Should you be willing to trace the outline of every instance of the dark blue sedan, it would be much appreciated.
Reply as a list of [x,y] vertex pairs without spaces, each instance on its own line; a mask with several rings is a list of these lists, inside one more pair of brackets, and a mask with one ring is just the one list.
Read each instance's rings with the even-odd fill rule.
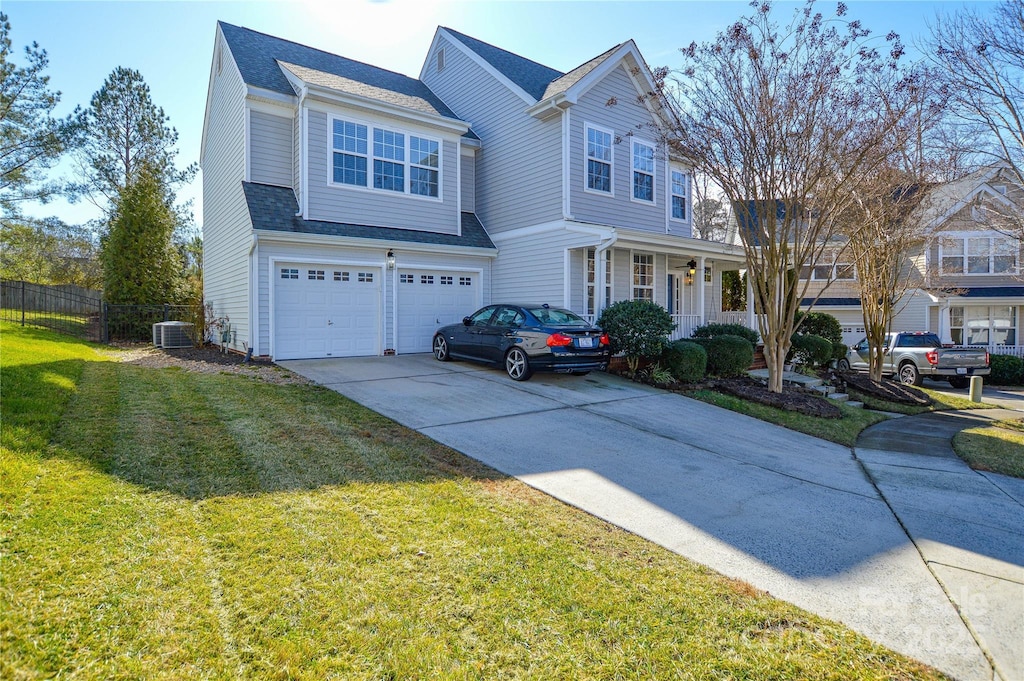
[[441,327],[435,334],[432,345],[434,357],[441,361],[458,358],[489,363],[504,367],[509,377],[517,381],[527,380],[535,370],[584,375],[595,369],[605,369],[610,359],[610,343],[608,335],[572,311],[547,305],[496,304],[487,306],[464,318],[461,323]]

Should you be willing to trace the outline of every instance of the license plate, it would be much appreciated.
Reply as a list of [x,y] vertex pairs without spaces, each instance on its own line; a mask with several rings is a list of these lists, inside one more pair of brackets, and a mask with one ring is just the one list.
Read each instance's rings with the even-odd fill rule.
[[589,337],[582,337],[577,339],[577,346],[581,348],[593,348],[593,338]]
[[965,375],[968,373],[968,369],[963,367],[960,367],[956,369],[957,374],[960,375]]

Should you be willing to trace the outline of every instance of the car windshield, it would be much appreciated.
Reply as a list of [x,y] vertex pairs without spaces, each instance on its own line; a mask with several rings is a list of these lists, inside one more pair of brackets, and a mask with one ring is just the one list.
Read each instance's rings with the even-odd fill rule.
[[576,314],[566,309],[541,307],[539,308],[531,308],[527,310],[543,324],[548,325],[561,326],[584,327],[590,326],[588,322]]

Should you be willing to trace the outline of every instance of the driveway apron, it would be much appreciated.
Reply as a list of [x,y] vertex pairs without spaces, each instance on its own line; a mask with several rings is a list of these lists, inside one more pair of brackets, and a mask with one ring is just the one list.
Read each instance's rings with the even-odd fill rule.
[[[903,506],[878,493],[891,484],[894,491],[914,482],[873,481],[889,463],[862,464],[850,449],[695,401],[596,372],[584,377],[539,374],[526,383],[514,383],[498,370],[462,362],[439,363],[427,354],[395,357],[288,361],[281,365],[557,498],[725,574],[737,578],[813,612],[844,623],[872,639],[962,679],[992,679],[994,671],[977,624],[960,615],[949,594],[944,569],[955,560],[932,564],[896,515]],[[981,553],[996,565],[989,571],[1015,580],[1024,564],[1016,552],[987,551],[959,533],[933,537],[934,552]],[[988,500],[975,494],[968,503],[981,503],[972,513],[984,517]],[[1001,523],[1014,517],[1011,505],[1004,506]],[[1019,638],[1004,645],[1020,653]]]

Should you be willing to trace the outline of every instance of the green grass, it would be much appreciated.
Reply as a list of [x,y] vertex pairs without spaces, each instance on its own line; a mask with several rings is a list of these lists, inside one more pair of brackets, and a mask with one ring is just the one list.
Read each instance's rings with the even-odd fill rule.
[[927,406],[905,405],[887,401],[861,393],[851,387],[849,392],[853,398],[864,402],[866,408],[882,411],[912,415],[944,410],[991,408],[991,404],[974,402],[966,398],[959,397],[935,390],[918,386],[917,388],[932,398],[933,404]]
[[1024,479],[1024,420],[995,421],[988,426],[965,429],[956,435],[953,440],[953,447],[957,454],[973,468]]
[[0,324],[2,375],[2,548],[0,564],[0,678],[72,677],[81,679],[232,678],[597,678],[880,679],[939,678],[937,673],[868,641],[846,629],[708,570],[526,487],[322,388],[270,385],[249,377],[148,369],[112,361],[95,348],[38,330]]
[[705,389],[697,391],[687,392],[687,396],[768,422],[843,445],[853,446],[860,432],[871,425],[887,419],[887,415],[877,412],[838,404],[842,414],[841,419],[831,419],[812,416],[765,405],[710,390]]

